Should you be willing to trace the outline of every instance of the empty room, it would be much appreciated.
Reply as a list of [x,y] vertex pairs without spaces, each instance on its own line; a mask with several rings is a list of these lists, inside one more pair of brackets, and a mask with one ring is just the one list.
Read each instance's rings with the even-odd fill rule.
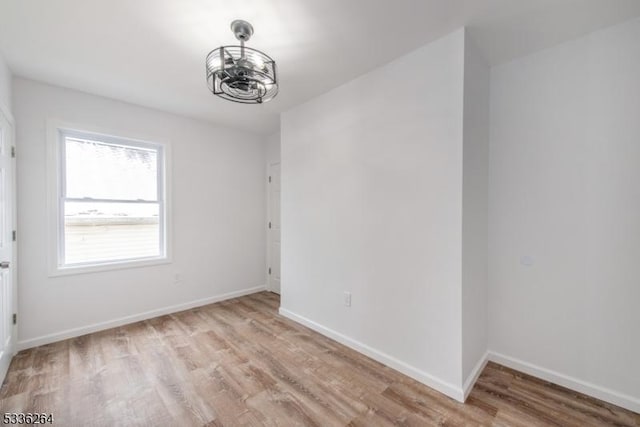
[[0,418],[2,425],[105,426],[640,426],[640,0],[297,0],[0,0]]

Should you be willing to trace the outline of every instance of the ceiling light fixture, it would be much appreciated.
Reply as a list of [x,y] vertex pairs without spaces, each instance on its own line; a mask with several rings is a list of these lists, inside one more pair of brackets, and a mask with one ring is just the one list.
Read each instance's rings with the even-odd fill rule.
[[245,46],[245,42],[249,40],[254,30],[250,23],[242,20],[234,20],[231,24],[231,29],[240,42],[240,46],[222,46],[211,51],[206,57],[206,74],[209,90],[214,94],[222,98],[236,102],[252,104],[265,102],[270,100],[278,94],[278,85],[276,77],[276,65],[274,60],[262,52]]

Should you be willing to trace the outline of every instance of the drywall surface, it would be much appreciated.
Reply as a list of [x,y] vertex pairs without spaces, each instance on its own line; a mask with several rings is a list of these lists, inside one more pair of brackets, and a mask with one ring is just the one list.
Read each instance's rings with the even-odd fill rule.
[[[17,162],[18,182],[20,309],[19,340],[23,347],[135,318],[143,313],[158,313],[169,307],[182,307],[198,301],[210,301],[222,295],[232,295],[264,286],[265,246],[265,151],[263,139],[255,135],[215,127],[209,124],[87,94],[17,78],[14,82],[14,113],[16,118],[18,154]],[[171,144],[173,259],[171,264],[60,277],[47,277],[47,183],[46,130],[48,118],[112,131],[115,135],[141,137],[151,140],[167,141]]]
[[[461,382],[461,325],[462,149],[464,30],[459,30],[283,114],[281,119],[282,147],[282,313],[313,326],[457,398]],[[351,307],[344,305],[344,292],[352,293]]]
[[491,78],[490,213],[490,278],[489,311],[490,349],[526,367],[528,363],[539,371],[587,392],[640,410],[640,308],[640,185],[640,20],[636,19],[492,69]]
[[463,146],[463,203],[462,226],[462,377],[465,384],[465,392],[469,391],[483,366],[487,350],[488,261],[487,257],[488,243],[488,174],[489,152],[489,96],[490,74],[489,68],[473,41],[467,34],[465,38]]

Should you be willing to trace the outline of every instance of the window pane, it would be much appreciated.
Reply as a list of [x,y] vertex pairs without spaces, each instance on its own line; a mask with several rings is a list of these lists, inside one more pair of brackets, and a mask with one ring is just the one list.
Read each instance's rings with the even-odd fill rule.
[[72,264],[102,261],[114,261],[135,258],[142,258],[160,256],[159,203],[127,203],[65,202],[65,225],[64,230],[65,248],[65,264]]
[[156,150],[111,144],[83,139],[66,137],[65,142],[66,160],[66,197],[73,198],[81,198],[156,201],[158,192],[157,183],[157,166],[158,154]]

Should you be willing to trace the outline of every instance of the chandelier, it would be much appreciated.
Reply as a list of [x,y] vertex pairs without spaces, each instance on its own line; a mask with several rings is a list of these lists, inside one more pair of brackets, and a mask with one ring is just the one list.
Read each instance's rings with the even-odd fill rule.
[[254,30],[250,23],[242,20],[234,20],[231,24],[231,29],[240,45],[222,46],[211,51],[206,57],[206,74],[209,90],[214,94],[220,97],[231,101],[250,104],[259,104],[270,100],[278,94],[278,85],[276,77],[276,65],[274,60],[267,55],[255,49],[245,47],[245,43],[250,39]]

